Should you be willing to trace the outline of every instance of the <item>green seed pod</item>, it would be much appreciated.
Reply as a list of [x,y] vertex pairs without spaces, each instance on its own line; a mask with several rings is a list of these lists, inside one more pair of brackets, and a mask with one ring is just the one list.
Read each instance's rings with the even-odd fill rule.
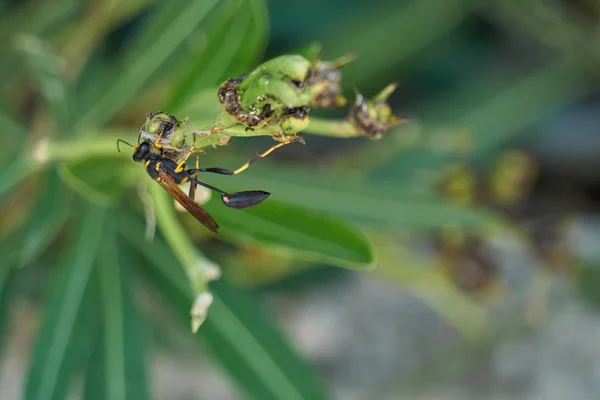
[[372,139],[379,139],[386,130],[404,121],[406,119],[400,118],[393,113],[387,101],[392,92],[396,89],[397,84],[390,84],[385,88],[372,100],[367,100],[356,90],[356,100],[354,105],[350,111],[349,118],[350,122],[359,133]]
[[331,62],[322,61],[319,53],[313,65],[313,69],[308,81],[311,91],[311,105],[315,107],[326,108],[343,106],[347,103],[347,99],[342,94],[342,90],[341,83],[342,77],[340,69],[346,64],[354,60],[355,54],[349,54]]
[[220,121],[224,123],[230,122],[241,123],[249,127],[263,126],[269,124],[278,124],[289,117],[290,111],[310,104],[311,94],[307,81],[312,64],[304,57],[297,55],[286,55],[267,61],[259,66],[249,74],[230,79],[222,84],[219,90],[219,99],[229,117],[220,117]]

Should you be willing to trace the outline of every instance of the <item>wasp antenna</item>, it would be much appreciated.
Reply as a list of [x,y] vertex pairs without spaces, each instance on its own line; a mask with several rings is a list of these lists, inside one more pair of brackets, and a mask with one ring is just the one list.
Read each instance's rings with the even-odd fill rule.
[[118,139],[116,145],[117,143],[117,148],[120,153],[120,150],[119,143],[124,143],[133,148],[134,146],[127,142],[127,141],[120,139]]

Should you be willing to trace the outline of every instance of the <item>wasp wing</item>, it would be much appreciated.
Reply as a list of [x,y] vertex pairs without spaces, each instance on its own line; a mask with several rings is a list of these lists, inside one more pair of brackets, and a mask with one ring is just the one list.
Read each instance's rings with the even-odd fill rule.
[[201,223],[210,230],[217,234],[219,226],[209,213],[194,201],[186,194],[179,187],[171,177],[163,170],[159,169],[158,173],[161,179],[160,185],[183,207]]

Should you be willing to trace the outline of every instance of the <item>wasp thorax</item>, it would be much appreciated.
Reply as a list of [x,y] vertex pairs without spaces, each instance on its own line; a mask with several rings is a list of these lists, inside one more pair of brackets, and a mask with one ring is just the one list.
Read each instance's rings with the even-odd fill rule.
[[385,88],[372,100],[365,99],[364,96],[357,92],[355,103],[350,111],[349,120],[359,134],[375,139],[379,139],[383,133],[391,127],[403,122],[405,119],[400,118],[392,112],[391,108],[387,102],[389,97],[396,87],[394,83]]

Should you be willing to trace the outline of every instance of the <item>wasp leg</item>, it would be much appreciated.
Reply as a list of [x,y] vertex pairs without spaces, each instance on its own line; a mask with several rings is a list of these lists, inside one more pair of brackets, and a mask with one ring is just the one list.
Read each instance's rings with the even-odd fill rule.
[[193,153],[197,151],[193,145],[187,150],[187,151],[185,155],[178,163],[175,169],[175,172],[178,173],[182,172],[184,170],[186,163],[188,159]]
[[225,175],[232,175],[235,173],[232,171],[224,168],[216,167],[213,167],[209,168],[201,168],[189,169],[187,170],[188,174],[195,174],[199,172],[207,172]]
[[248,168],[253,164],[259,160],[267,156],[277,149],[286,145],[292,143],[299,141],[299,142],[304,143],[303,137],[299,136],[292,136],[292,137],[282,142],[276,144],[271,147],[262,153],[258,154],[246,163],[234,171],[233,171],[232,175],[236,175],[242,172]]
[[195,198],[197,185],[195,182],[198,178],[198,173],[194,171],[198,169],[199,162],[199,158],[197,156],[196,158],[196,169],[191,169],[187,171],[187,173],[190,178],[195,178],[190,181],[189,196],[191,199],[195,201]]
[[285,141],[276,144],[271,147],[262,153],[258,154],[246,163],[234,171],[229,170],[224,168],[217,167],[203,168],[189,169],[188,172],[193,174],[199,172],[207,172],[225,175],[236,175],[242,172],[248,168],[253,164],[259,160],[264,158],[277,149],[286,145],[294,142],[299,141],[304,144],[303,138],[299,136],[293,136],[293,137]]
[[161,149],[161,152],[163,146],[160,142],[162,138],[163,132],[164,134],[164,128],[157,136],[157,137],[155,140],[154,145],[157,149]]

